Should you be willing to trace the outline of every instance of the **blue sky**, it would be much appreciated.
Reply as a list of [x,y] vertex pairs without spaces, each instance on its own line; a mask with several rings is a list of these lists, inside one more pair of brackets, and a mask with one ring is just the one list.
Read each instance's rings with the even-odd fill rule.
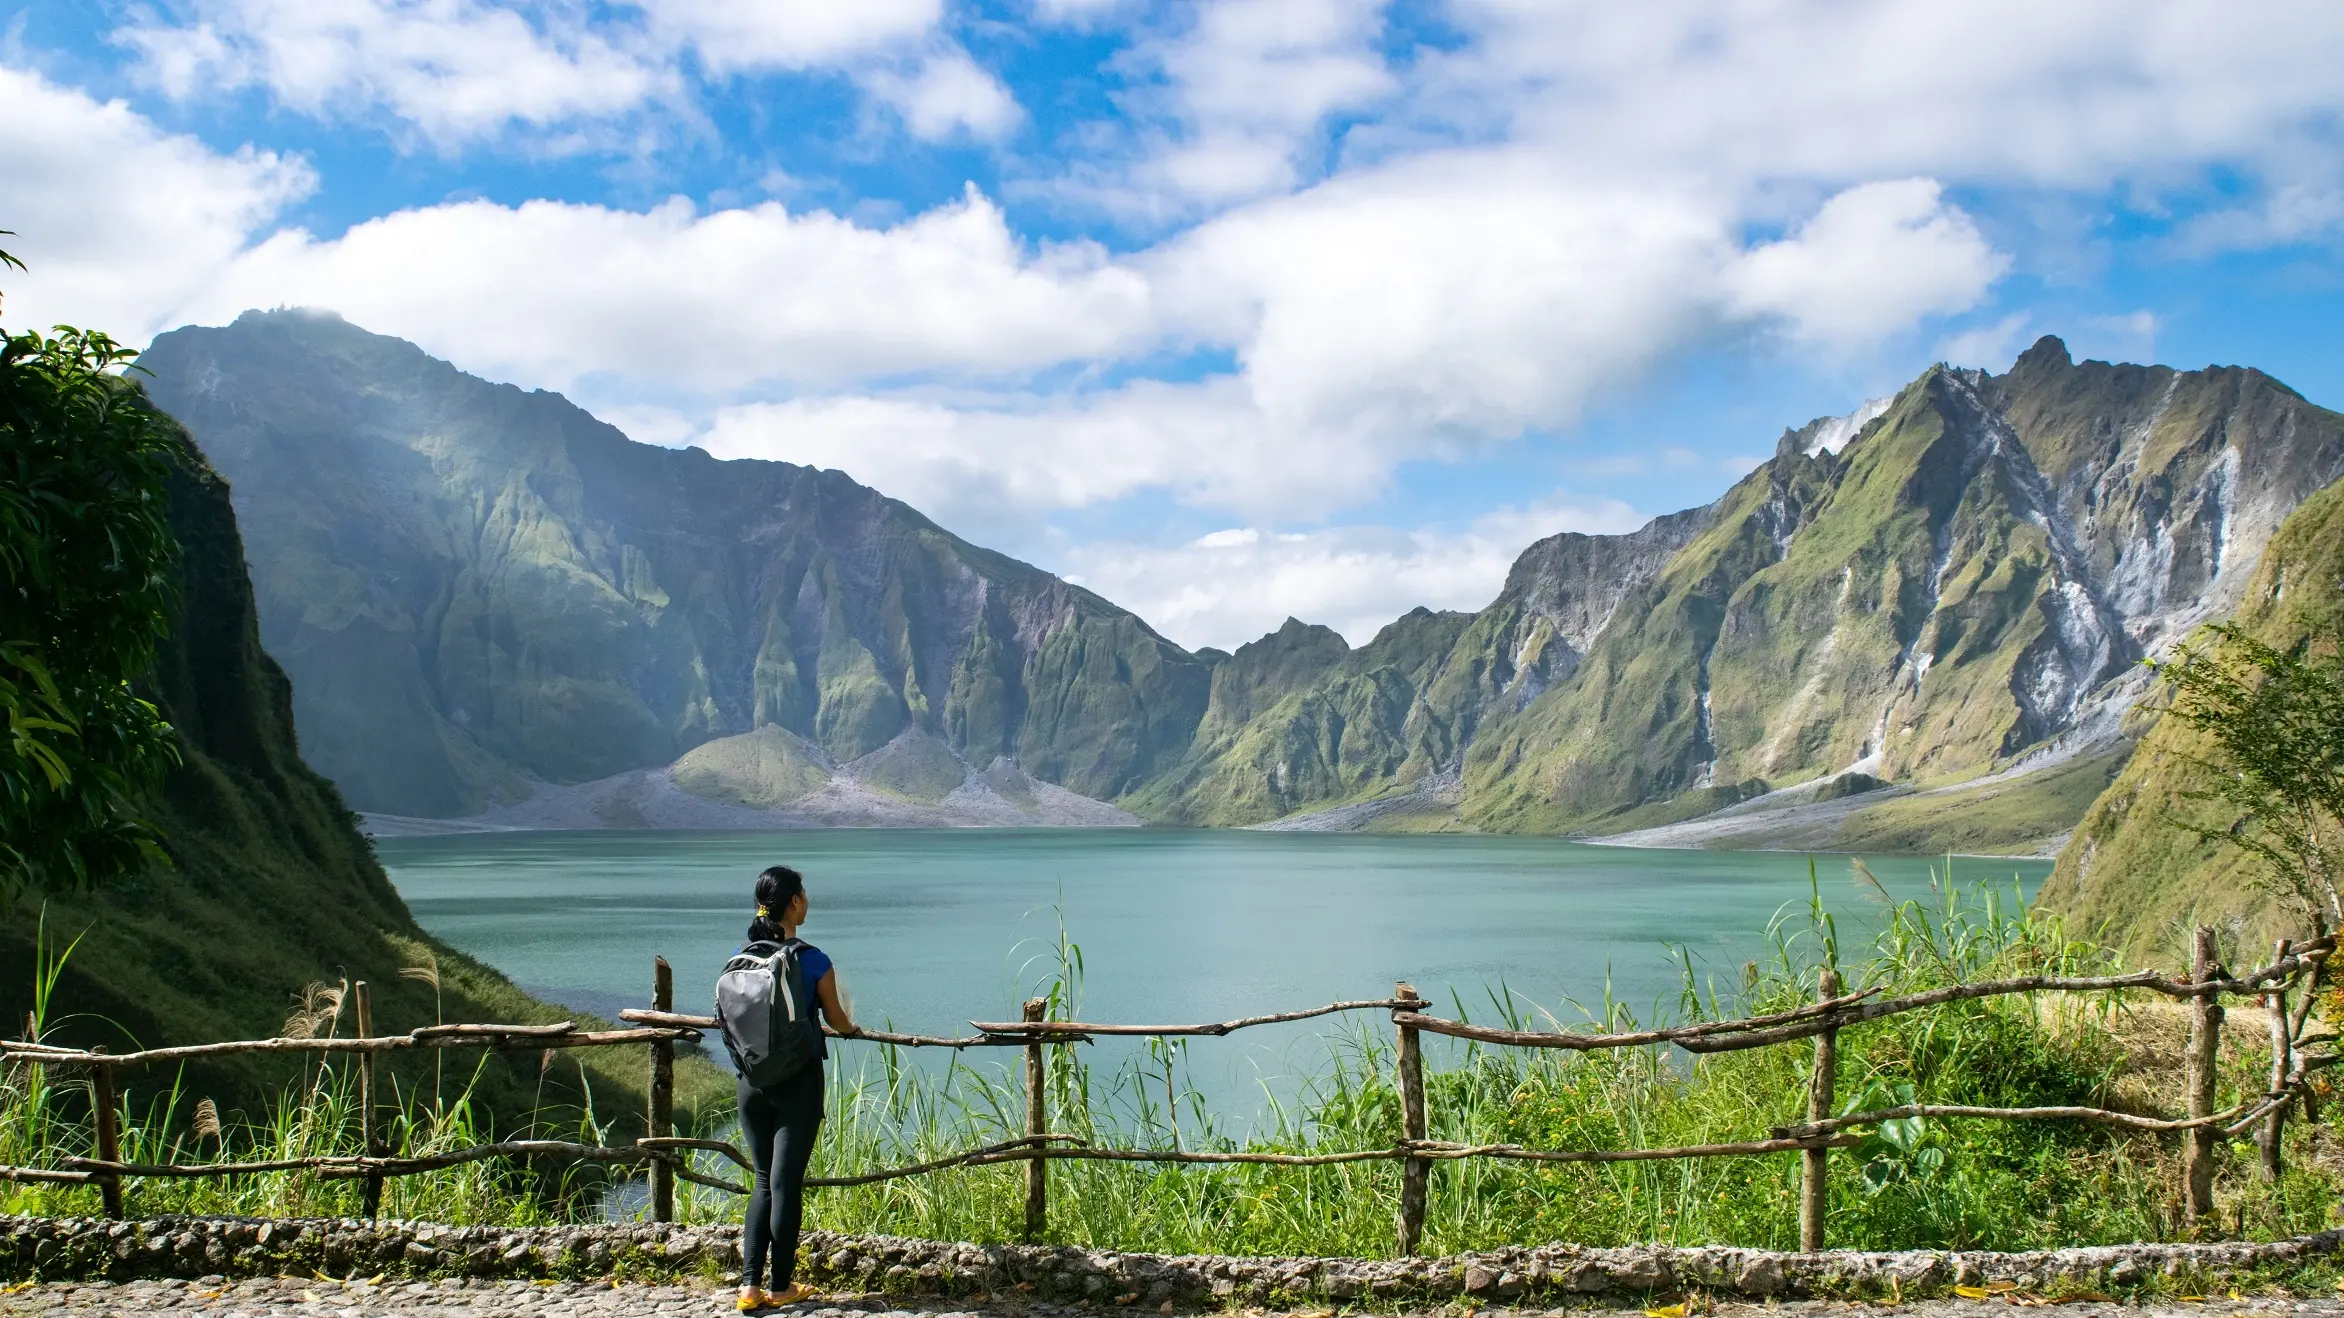
[[1190,0],[606,0],[0,0],[0,226],[33,269],[7,286],[10,323],[91,323],[130,340],[262,305],[324,306],[493,378],[563,391],[641,439],[843,468],[971,537],[1087,582],[1188,644],[1236,645],[1295,613],[1361,640],[1409,606],[1477,608],[1529,540],[1561,529],[1614,530],[1715,496],[1793,424],[1852,409],[1942,359],[1999,370],[2040,333],[2060,333],[2079,357],[2259,365],[2321,403],[2344,406],[2344,8],[2322,4],[1807,0]]

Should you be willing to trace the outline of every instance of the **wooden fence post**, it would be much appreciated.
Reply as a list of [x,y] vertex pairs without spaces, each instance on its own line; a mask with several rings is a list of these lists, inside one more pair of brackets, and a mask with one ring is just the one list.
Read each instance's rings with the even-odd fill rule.
[[[1419,1030],[1403,1022],[1397,1026],[1396,1074],[1401,1108],[1401,1134],[1404,1141],[1427,1140],[1428,1132]],[[1397,1246],[1400,1257],[1414,1256],[1421,1244],[1428,1197],[1430,1159],[1410,1156],[1402,1160],[1402,1179],[1397,1216]],[[1395,983],[1394,999],[1412,1001],[1418,997],[1411,983]]]
[[[2219,1036],[2224,1013],[2215,994],[2205,993],[2194,997],[2187,1055],[2186,1097],[2188,1118],[2201,1119],[2214,1114],[2218,1074]],[[2212,1190],[2220,1135],[2212,1126],[2190,1127],[2185,1136],[2184,1173],[2184,1226],[2198,1231],[2214,1225]],[[2219,975],[2214,930],[2200,926],[2195,932],[2192,981],[2203,986]]]
[[[2270,1049],[2269,1096],[2276,1100],[2285,1090],[2292,1061],[2287,994],[2283,987],[2264,995]],[[2283,1133],[2287,1108],[2282,1104],[2265,1117],[2260,1137],[2263,1176],[2266,1181],[2275,1183],[2281,1178]],[[2291,941],[2283,938],[2275,943],[2273,966],[2286,959],[2291,947]]]
[[[1042,1036],[1037,1033],[1026,1047],[1027,1135],[1038,1138],[1048,1133],[1046,1056]],[[1024,1238],[1027,1243],[1039,1243],[1046,1230],[1047,1206],[1047,1159],[1042,1156],[1045,1145],[1037,1138],[1033,1143],[1027,1169]],[[1045,999],[1031,999],[1023,1004],[1023,1020],[1034,1023],[1043,1020],[1047,1004]]]
[[[648,1093],[647,1136],[664,1139],[672,1134],[674,1048],[671,1040],[659,1039],[650,1044]],[[674,1168],[663,1158],[651,1162],[649,1177],[650,1214],[654,1222],[665,1223],[674,1221]],[[662,957],[654,957],[653,1010],[666,1013],[673,1011],[673,978],[670,964]]]
[[[120,1161],[119,1132],[115,1078],[110,1064],[101,1062],[91,1066],[91,1087],[96,1157],[101,1161],[110,1163]],[[103,1215],[108,1219],[119,1220],[124,1216],[123,1190],[119,1173],[107,1172],[95,1176],[100,1191]],[[91,1053],[101,1053],[105,1050],[100,1046],[91,1048]]]
[[[359,1075],[359,1106],[361,1146],[367,1157],[378,1157],[383,1152],[377,1138],[375,1057],[372,1051],[358,1053]],[[355,1027],[358,1038],[374,1038],[369,984],[361,979],[352,985],[355,1007]],[[369,1171],[364,1179],[362,1215],[370,1220],[379,1217],[384,1178],[380,1171]]]
[[[1821,1252],[1826,1246],[1825,1220],[1828,1196],[1826,1147],[1816,1146],[1803,1149],[1799,1228],[1801,1252]],[[1831,1119],[1836,1079],[1836,1029],[1827,1029],[1816,1035],[1807,1108],[1808,1122],[1815,1123]],[[1834,969],[1824,968],[1819,975],[1819,1000],[1827,1001],[1839,995],[1840,977]]]

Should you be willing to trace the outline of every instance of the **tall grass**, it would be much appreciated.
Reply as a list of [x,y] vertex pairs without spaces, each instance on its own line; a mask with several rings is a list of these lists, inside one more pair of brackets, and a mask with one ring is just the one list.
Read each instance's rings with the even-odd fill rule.
[[[1833,1159],[1829,1227],[1835,1246],[2013,1248],[2170,1238],[2179,1232],[2179,1140],[2063,1123],[1899,1121]],[[1804,1118],[1811,1050],[1802,1044],[1693,1058],[1661,1048],[1583,1053],[1464,1045],[1434,1051],[1427,1087],[1432,1138],[1542,1148],[1622,1149],[1749,1140]],[[2151,1094],[2128,1082],[2162,1007],[2121,1007],[2105,996],[2036,995],[1969,1001],[1849,1028],[1840,1033],[1839,1108],[1848,1112],[1912,1102],[1993,1106],[2089,1104],[2176,1112],[2178,1086]],[[1582,1166],[1468,1160],[1434,1163],[1425,1246],[1439,1252],[1529,1241],[1719,1243],[1795,1249],[1798,1158],[1772,1156]],[[1052,1164],[1050,1238],[1083,1245],[1188,1252],[1387,1254],[1392,1249],[1399,1170],[1389,1162],[1302,1168],[1062,1162]],[[1900,993],[2016,973],[2099,974],[2119,968],[2115,955],[2069,935],[2057,917],[2029,913],[2017,890],[1959,888],[1941,874],[1931,902],[1883,903],[1878,935],[1850,959],[1821,900],[1782,913],[1769,928],[1768,951],[1720,984],[1683,951],[1677,1020],[1713,1019],[1789,1009],[1811,1000],[1827,963],[1851,983]],[[1330,1038],[1320,1071],[1241,1139],[1217,1130],[1195,1091],[1178,1083],[1185,1046],[1159,1044],[1102,1078],[1075,1047],[1051,1048],[1051,1127],[1110,1145],[1303,1153],[1392,1146],[1401,1131],[1389,1040],[1362,1026]],[[816,1171],[848,1172],[924,1159],[1023,1133],[1023,1092],[1010,1067],[958,1061],[939,1071],[910,1068],[885,1053],[859,1068],[836,1067]],[[1023,1224],[1023,1166],[1013,1164],[816,1193],[812,1217],[824,1227],[986,1241],[1013,1240]],[[2310,1154],[2313,1134],[2296,1123],[2287,1180],[2266,1188],[2241,1158],[2223,1176],[2224,1225],[2240,1235],[2278,1236],[2329,1226],[2339,1180]],[[1565,1023],[1497,987],[1482,1017],[1517,1028]],[[2246,1052],[2228,1058],[2222,1103],[2262,1090],[2261,1060]],[[1052,1018],[1065,1018],[1080,996],[1079,950],[1068,951],[1052,984]],[[1621,1031],[1649,1023],[1608,995],[1573,1022]],[[734,1198],[697,1189],[687,1211],[713,1221],[740,1211]]]
[[[119,1095],[115,1114],[122,1160],[149,1163],[272,1160],[365,1153],[355,1068],[346,1060],[311,1063],[256,1115],[222,1114],[210,1098],[190,1099],[177,1082],[158,1092]],[[480,1162],[386,1182],[381,1207],[384,1216],[458,1223],[532,1224],[557,1220],[590,1197],[590,1184],[576,1175],[545,1178],[525,1169]],[[225,1178],[142,1178],[125,1181],[126,1207],[133,1216],[172,1213],[307,1217],[355,1215],[361,1211],[363,1187],[359,1180],[325,1180],[300,1172],[272,1172]],[[89,1078],[21,1061],[0,1069],[0,1164],[41,1166],[69,1156],[96,1156]],[[423,1156],[490,1141],[494,1136],[467,1083],[452,1095],[399,1088],[395,1080],[376,1114],[378,1133],[393,1156]],[[0,1182],[0,1212],[58,1215],[96,1213],[99,1193],[91,1186]],[[36,940],[34,1003],[26,1037],[37,1042],[64,1022],[52,1017],[53,991],[74,945],[52,950],[44,924]],[[333,1037],[341,1023],[345,993],[337,988],[312,984],[285,1025],[288,1037]],[[550,1135],[592,1142],[601,1138],[590,1112]]]
[[[1855,1247],[2022,1248],[2169,1238],[2179,1234],[2179,1140],[2061,1122],[1891,1122],[1857,1149],[1832,1154],[1831,1243]],[[1553,1148],[1621,1148],[1740,1141],[1803,1118],[1810,1049],[1802,1044],[1693,1058],[1661,1048],[1582,1053],[1440,1044],[1429,1051],[1428,1103],[1434,1139]],[[2157,1002],[2120,1006],[2104,996],[2039,995],[1969,1001],[1842,1030],[1838,1093],[1843,1112],[1913,1101],[2000,1106],[2091,1104],[2172,1114],[2180,1099],[2170,1064],[2173,1015]],[[1436,1252],[1539,1241],[1713,1243],[1795,1247],[1796,1155],[1596,1165],[1450,1161],[1433,1165],[1426,1246]],[[1388,1161],[1309,1168],[1061,1162],[1052,1163],[1049,1238],[1066,1243],[1175,1252],[1389,1254],[1399,1171]],[[1675,1020],[1712,1019],[1785,1009],[1810,1000],[1826,964],[1851,984],[1904,992],[2013,973],[2092,974],[2118,969],[2116,957],[2026,909],[2016,890],[1958,889],[1945,876],[1930,902],[1882,903],[1876,937],[1850,955],[1819,898],[1774,920],[1764,956],[1716,977],[1683,951]],[[1078,1046],[1050,1047],[1050,1128],[1116,1146],[1303,1153],[1391,1146],[1401,1126],[1389,1041],[1379,1023],[1329,1035],[1317,1073],[1242,1134],[1222,1129],[1186,1076],[1187,1044],[1159,1040],[1102,1073]],[[1024,1133],[1024,1094],[1016,1066],[956,1056],[939,1067],[912,1066],[894,1049],[857,1047],[834,1058],[816,1174],[852,1172],[932,1158]],[[814,1193],[809,1218],[820,1227],[982,1241],[1014,1240],[1023,1224],[1024,1165],[1014,1163]],[[261,1120],[198,1137],[176,1094],[124,1113],[127,1149],[186,1157],[357,1150],[348,1074],[317,1066]],[[389,1182],[384,1212],[453,1221],[528,1221],[596,1215],[615,1202],[588,1171],[549,1181],[481,1165]],[[2260,1238],[2330,1226],[2341,1180],[2317,1152],[2326,1122],[2291,1124],[2288,1177],[2266,1187],[2247,1156],[2229,1160],[2219,1186],[2224,1231]],[[133,1182],[133,1211],[354,1212],[357,1186],[284,1175],[227,1182]],[[0,1093],[0,1161],[27,1162],[87,1146],[86,1124],[65,1119],[47,1082],[20,1070]],[[465,1096],[401,1095],[394,1146],[415,1153],[488,1138]],[[1647,1023],[1617,1000],[1542,1012],[1499,986],[1477,1014],[1515,1027],[1571,1022],[1619,1030]],[[1062,935],[1047,957],[1049,1016],[1079,1016],[1083,971],[1080,946]],[[2223,1105],[2262,1089],[2259,1031],[2240,1031],[2224,1072]],[[91,1190],[0,1188],[0,1208],[87,1212]],[[740,1198],[686,1183],[678,1191],[686,1220],[737,1220]]]

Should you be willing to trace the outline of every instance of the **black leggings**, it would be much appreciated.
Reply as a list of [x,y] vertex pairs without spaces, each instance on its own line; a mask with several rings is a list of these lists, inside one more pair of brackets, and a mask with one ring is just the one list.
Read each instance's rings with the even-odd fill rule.
[[739,1117],[747,1153],[756,1168],[745,1220],[743,1286],[756,1286],[771,1253],[772,1290],[784,1290],[792,1283],[802,1219],[803,1183],[824,1108],[823,1066],[818,1059],[808,1064],[799,1074],[770,1089],[758,1090],[743,1080],[737,1082]]

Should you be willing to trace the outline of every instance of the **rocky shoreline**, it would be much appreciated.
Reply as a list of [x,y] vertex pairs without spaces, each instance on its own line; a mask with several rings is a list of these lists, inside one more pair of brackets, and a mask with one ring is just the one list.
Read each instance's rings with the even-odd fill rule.
[[[1395,1260],[1155,1255],[1052,1246],[980,1245],[813,1231],[805,1235],[803,1277],[817,1286],[899,1295],[976,1298],[996,1295],[1154,1309],[1300,1302],[1504,1304],[1698,1292],[1759,1298],[1927,1296],[1970,1285],[2054,1294],[2206,1290],[2255,1284],[2333,1257],[2344,1245],[2344,1230],[2270,1243],[2142,1244],[2017,1253],[1936,1251],[1791,1253],[1724,1247],[1514,1247],[1442,1258]],[[723,1279],[739,1267],[739,1230],[730,1226],[615,1225],[523,1228],[332,1220],[166,1217],[138,1221],[0,1216],[0,1280],[113,1281],[311,1275],[424,1279]]]

